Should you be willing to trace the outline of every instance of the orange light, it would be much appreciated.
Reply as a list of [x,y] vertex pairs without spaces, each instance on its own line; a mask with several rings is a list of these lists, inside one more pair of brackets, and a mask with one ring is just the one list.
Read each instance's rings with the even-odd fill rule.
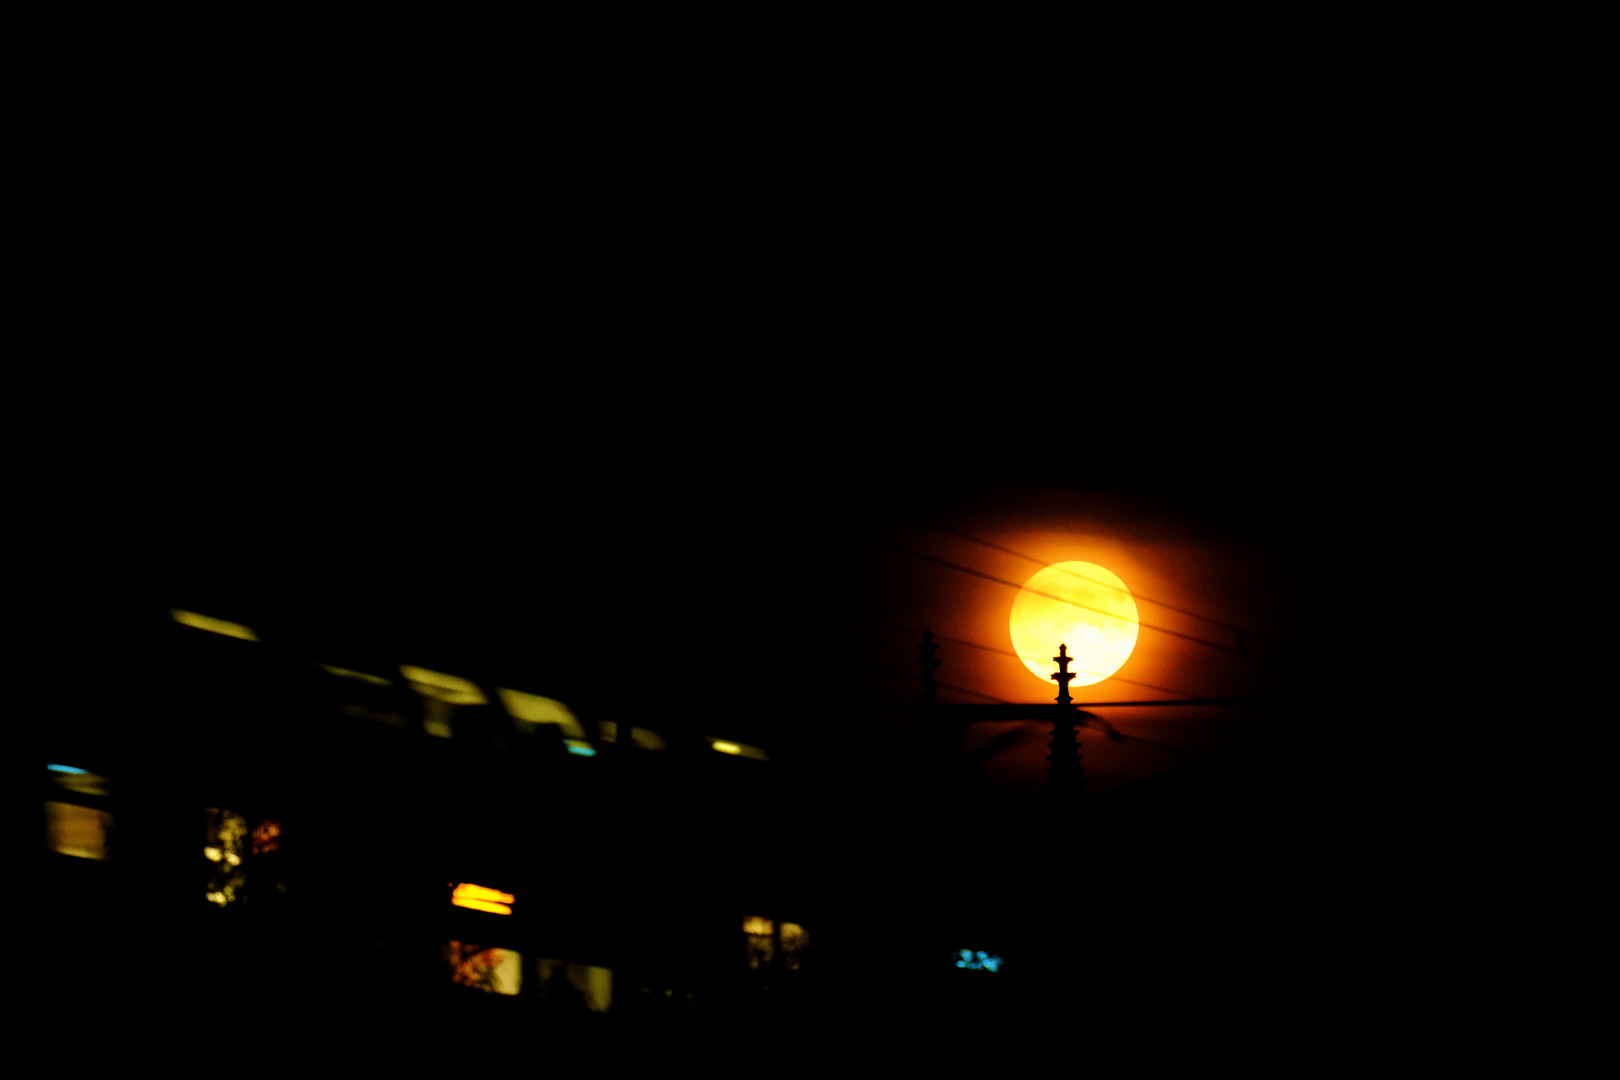
[[462,883],[455,886],[451,901],[452,905],[500,914],[512,914],[512,909],[509,905],[515,901],[515,897],[511,894],[469,883]]
[[466,898],[453,897],[451,903],[456,906],[499,914],[508,915],[512,913],[512,908],[506,904]]

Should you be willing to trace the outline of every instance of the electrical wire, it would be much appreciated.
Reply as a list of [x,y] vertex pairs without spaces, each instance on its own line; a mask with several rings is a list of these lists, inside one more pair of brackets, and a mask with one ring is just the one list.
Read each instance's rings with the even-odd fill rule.
[[[1023,660],[1022,656],[1014,651],[978,644],[967,640],[934,633],[933,640],[961,645],[979,650]],[[1196,696],[1188,692],[1108,674],[1105,679],[1165,692],[1184,697],[1192,697]],[[864,620],[870,624],[898,630],[905,630],[920,637],[925,631],[921,629],[887,621],[885,620]],[[1076,671],[1084,671],[1088,674],[1102,674],[1098,672],[1075,668]]]
[[[1024,585],[897,545],[880,541],[869,541],[871,545],[885,548],[1018,590],[1025,591],[1072,606],[1124,621],[1130,621],[1126,617],[1036,589],[1027,589]],[[1138,621],[1135,625],[1187,641],[1244,657],[1269,666],[1281,666],[1278,661],[1271,660],[1228,646],[1152,624]]]
[[[1155,605],[1235,632],[1242,635],[1263,640],[1274,641],[1272,636],[1214,619],[1141,594],[1090,578],[1059,566],[1054,566],[1065,573],[1097,585],[1125,592],[1134,599]],[[988,540],[930,522],[907,518],[913,524],[970,541],[1042,566],[1049,565],[1045,561]]]
[[[1078,714],[1075,719],[1080,726],[1103,733],[1109,739],[1136,742],[1186,756],[1201,757],[1197,752],[1148,739],[1123,733],[1097,718],[1089,718]],[[1000,705],[1021,705],[988,694],[949,684],[936,682],[936,688],[956,691],[983,698]],[[883,664],[872,663],[871,666],[897,677],[912,681],[920,681],[921,676],[917,673],[902,671]],[[1077,708],[1089,707],[1081,704]]]

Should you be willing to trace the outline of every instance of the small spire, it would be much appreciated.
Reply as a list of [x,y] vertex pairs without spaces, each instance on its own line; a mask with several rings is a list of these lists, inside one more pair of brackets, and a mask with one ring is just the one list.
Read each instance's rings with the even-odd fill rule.
[[1069,693],[1068,683],[1077,675],[1067,670],[1069,663],[1073,660],[1066,654],[1066,644],[1060,644],[1060,654],[1052,658],[1059,666],[1059,672],[1053,674],[1049,677],[1059,683],[1060,689],[1059,695],[1055,700],[1058,704],[1068,705],[1073,703]]
[[932,640],[931,629],[925,629],[922,641],[919,645],[920,657],[915,663],[923,668],[921,702],[924,706],[937,705],[936,685],[934,678],[934,670],[941,666],[941,662],[932,654],[940,647]]
[[[1047,759],[1045,797],[1049,807],[1062,817],[1080,809],[1085,800],[1084,771],[1076,729],[1076,713],[1065,712],[1054,715]],[[1072,658],[1067,655],[1066,644],[1060,644],[1060,654],[1052,658],[1060,670],[1049,677],[1060,685],[1059,696],[1055,699],[1060,706],[1072,707],[1068,684],[1077,675],[1067,670]]]

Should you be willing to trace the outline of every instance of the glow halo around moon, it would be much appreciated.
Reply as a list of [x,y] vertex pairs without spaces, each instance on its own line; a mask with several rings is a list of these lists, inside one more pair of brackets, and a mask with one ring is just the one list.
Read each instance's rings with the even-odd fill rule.
[[1074,660],[1069,669],[1077,675],[1069,685],[1075,687],[1096,684],[1116,673],[1132,653],[1139,633],[1139,612],[1129,589],[1119,577],[1100,565],[1082,561],[1067,561],[1042,568],[1026,581],[1012,604],[1009,625],[1014,651],[1032,673],[1052,687],[1056,685],[1049,677],[1058,669],[1053,659],[1063,643]]

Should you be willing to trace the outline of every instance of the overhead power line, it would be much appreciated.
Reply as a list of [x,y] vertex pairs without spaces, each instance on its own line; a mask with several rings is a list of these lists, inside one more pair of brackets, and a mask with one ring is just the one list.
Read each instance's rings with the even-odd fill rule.
[[[1273,641],[1272,636],[1214,619],[1156,599],[1091,578],[1059,566],[1055,566],[1065,573],[1097,585],[1126,592],[1135,599],[1227,629],[1244,636]],[[908,519],[919,526],[967,540],[1042,566],[1049,565],[1046,561],[988,540],[930,522]]]
[[[898,545],[877,541],[870,541],[874,545],[887,548],[909,556],[933,563],[1021,591],[1025,591],[1072,606],[1124,621],[1131,621],[1126,617],[1036,589],[1028,589],[1023,584],[1011,581]],[[1138,620],[1135,625],[1177,638],[1222,651],[1245,657],[1260,663],[1278,666],[1278,662],[1254,655],[1239,649]]]
[[[1076,720],[1084,727],[1101,732],[1113,741],[1131,741],[1184,755],[1196,757],[1202,756],[1193,751],[1152,740],[1130,735],[1120,732],[1107,722],[1097,717],[1076,716]],[[936,688],[956,691],[985,699],[995,704],[1018,707],[1017,703],[962,687],[936,682]],[[872,664],[870,665],[891,675],[911,681],[920,681],[920,674],[907,672],[881,664]],[[1186,704],[1203,704],[1216,703],[1218,699],[1193,699]],[[1181,704],[1181,702],[1158,702],[1150,704]],[[1076,708],[1090,707],[1082,704]],[[967,706],[974,709],[979,706]]]
[[[1026,659],[1014,651],[988,646],[942,634],[934,633],[934,640],[961,645],[978,650],[1011,657],[1022,660]],[[1147,683],[1114,675],[1106,675],[1105,679],[1165,692],[1188,698],[1193,696],[1189,692]],[[921,629],[881,620],[865,620],[871,624],[899,630],[905,630],[920,637],[925,632]],[[1087,670],[1086,674],[1103,674]]]

